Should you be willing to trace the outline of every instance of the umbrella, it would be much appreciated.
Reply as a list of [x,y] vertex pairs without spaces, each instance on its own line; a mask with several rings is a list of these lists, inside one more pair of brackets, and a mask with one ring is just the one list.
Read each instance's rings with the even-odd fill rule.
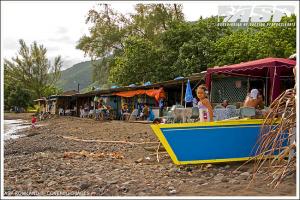
[[187,87],[186,85],[185,99],[185,103],[190,102],[194,101],[193,100],[193,97],[191,88],[189,79],[188,78]]

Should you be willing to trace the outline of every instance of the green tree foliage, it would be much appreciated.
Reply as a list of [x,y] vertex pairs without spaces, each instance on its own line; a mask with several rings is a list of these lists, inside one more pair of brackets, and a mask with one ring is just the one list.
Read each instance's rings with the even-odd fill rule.
[[[185,22],[182,10],[182,5],[174,4],[137,4],[135,7],[135,12],[127,15],[123,15],[115,11],[108,5],[102,4],[99,11],[91,10],[87,19],[92,25],[90,36],[83,36],[78,43],[77,48],[81,49],[93,59],[98,58],[105,58],[102,62],[95,66],[94,75],[94,80],[98,81],[105,80],[104,73],[105,74],[110,73],[109,79],[106,79],[110,84],[125,85],[133,83],[139,84],[148,81],[154,82],[173,79],[178,76],[186,76],[206,70],[209,67],[217,65],[225,65],[263,58],[270,57],[287,57],[295,52],[296,46],[296,27],[283,27],[279,26],[263,27],[222,27],[217,25],[217,17],[201,18],[194,22]],[[296,22],[296,17],[292,16],[283,18],[282,22]],[[101,82],[105,85],[105,81]]]
[[[125,84],[138,81],[142,82],[145,79],[150,80],[154,78],[153,73],[148,77],[144,74],[144,79],[139,79],[141,75],[133,74],[138,71],[132,66],[133,75],[126,71],[128,64],[132,64],[136,66],[141,63],[139,57],[141,58],[138,51],[144,45],[147,50],[154,50],[146,57],[155,57],[157,45],[161,42],[158,39],[160,33],[169,29],[174,21],[183,21],[182,5],[171,4],[137,4],[135,8],[135,13],[128,16],[123,15],[114,11],[108,4],[100,4],[99,10],[90,10],[88,14],[87,22],[92,23],[92,27],[90,31],[90,36],[83,36],[79,41],[77,48],[82,50],[94,60],[101,58],[110,56],[110,59],[104,59],[101,65],[95,65],[94,76],[94,80],[99,81],[104,73],[103,72],[103,67],[111,72],[110,81],[111,83]],[[128,60],[137,56],[135,60],[137,63]],[[125,46],[132,44],[136,45],[135,47]],[[139,72],[139,74],[143,74],[145,72]],[[154,64],[150,67],[153,68]],[[141,69],[144,67],[138,67]]]
[[23,40],[19,40],[20,48],[17,56],[10,60],[4,59],[4,82],[7,87],[7,89],[14,86],[18,85],[23,88],[15,91],[17,93],[6,93],[7,101],[8,104],[15,103],[17,101],[8,99],[13,99],[17,96],[21,96],[16,94],[27,94],[27,91],[29,91],[31,99],[38,98],[42,96],[46,96],[54,92],[60,92],[53,87],[54,83],[58,80],[60,75],[60,71],[62,64],[61,57],[59,56],[54,59],[54,63],[52,66],[46,56],[47,49],[42,46],[44,45],[38,45],[35,41],[29,48]]
[[214,43],[220,38],[225,36],[231,34],[231,28],[227,27],[220,27],[216,25],[218,18],[212,17],[205,19],[199,18],[201,19],[195,22],[185,23],[181,23],[177,24],[169,30],[163,33],[161,38],[162,42],[162,47],[165,51],[164,57],[169,57],[169,61],[167,61],[167,65],[171,66],[172,72],[173,77],[178,76],[187,76],[201,71],[206,70],[207,66],[211,61],[213,56],[214,50],[212,47]]
[[[296,26],[286,26],[288,27],[280,26],[266,26],[264,27],[249,27],[251,28],[237,30],[231,34],[223,37],[216,41],[213,46],[215,52],[214,55],[214,62],[209,63],[209,66],[217,65],[219,66],[238,63],[247,61],[269,57],[278,57],[287,58],[296,51]],[[283,18],[282,23],[285,22],[296,23],[296,16],[292,15],[291,17],[287,17]]]
[[154,47],[151,42],[142,38],[132,36],[127,39],[125,45],[124,51],[124,55],[115,58],[115,62],[110,72],[110,77],[111,81],[113,81],[127,85],[133,83],[138,83],[140,84],[149,81],[158,81],[159,76],[156,67],[159,62],[159,57]]
[[5,97],[4,100],[5,109],[8,110],[12,107],[10,106],[15,106],[20,107],[27,108],[28,106],[33,104],[31,97],[31,94],[29,90],[24,88],[21,84],[18,83],[18,84],[11,86],[13,85],[5,85],[4,94]]

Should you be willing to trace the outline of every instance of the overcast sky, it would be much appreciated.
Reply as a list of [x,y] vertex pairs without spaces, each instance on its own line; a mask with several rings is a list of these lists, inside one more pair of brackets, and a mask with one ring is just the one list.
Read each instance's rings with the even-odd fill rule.
[[[77,42],[81,36],[88,33],[88,26],[85,22],[86,15],[88,11],[99,3],[99,1],[65,2],[54,1],[42,2],[7,2],[1,2],[1,50],[2,57],[9,59],[16,54],[19,47],[18,40],[22,38],[28,45],[35,41],[45,46],[48,50],[48,57],[52,58],[58,55],[62,56],[64,63],[63,68],[71,67],[72,65],[85,60],[89,60],[89,58],[84,56],[83,52],[75,49]],[[183,2],[175,2],[183,4],[183,10],[186,20],[191,21],[197,20],[200,16],[207,17],[218,14],[218,5],[229,5],[227,2]],[[125,13],[133,12],[134,4],[143,2],[109,2],[115,10]],[[299,2],[271,2],[257,2],[256,4],[274,5],[279,4],[290,5],[294,5]],[[239,5],[244,4],[249,6],[249,2],[232,2],[230,5]],[[250,5],[255,5],[252,1]],[[298,9],[296,9],[296,14],[298,13]],[[148,3],[144,1],[143,3]]]

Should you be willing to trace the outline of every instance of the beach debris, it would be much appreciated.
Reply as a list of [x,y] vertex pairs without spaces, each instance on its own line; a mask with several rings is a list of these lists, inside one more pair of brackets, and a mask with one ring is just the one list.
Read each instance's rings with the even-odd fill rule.
[[83,150],[79,152],[75,152],[71,151],[69,152],[64,152],[64,158],[75,158],[82,157],[97,158],[101,158],[108,157],[118,159],[123,159],[124,157],[121,153],[117,152],[108,153],[98,152],[90,152]]
[[141,163],[143,160],[143,158],[139,158],[138,160],[135,160],[135,163]]
[[[145,146],[144,149],[148,151],[156,152],[157,150],[157,146]],[[162,146],[160,146],[158,151],[162,152],[166,152],[165,148]]]
[[85,181],[81,181],[83,182],[80,182],[79,187],[81,190],[84,190],[91,186],[91,184]]
[[51,186],[57,184],[57,182],[53,181],[51,181],[46,185],[50,187]]
[[174,189],[168,192],[171,194],[176,194],[178,192]]
[[159,162],[159,151],[161,142],[160,144],[159,142],[156,152],[157,162]]
[[207,169],[212,167],[212,164],[208,164],[204,167],[206,168],[207,168]]

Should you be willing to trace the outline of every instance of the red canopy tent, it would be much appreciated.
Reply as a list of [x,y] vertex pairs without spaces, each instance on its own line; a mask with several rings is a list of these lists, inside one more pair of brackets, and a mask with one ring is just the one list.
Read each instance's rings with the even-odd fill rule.
[[221,74],[235,76],[261,77],[268,78],[268,84],[270,87],[270,92],[269,96],[272,98],[269,100],[273,101],[280,93],[280,77],[287,76],[293,76],[293,68],[296,64],[295,60],[286,59],[282,58],[264,58],[266,59],[261,59],[232,65],[219,67],[209,68],[207,69],[206,78],[206,85],[209,91],[211,87],[212,75],[215,74]]

